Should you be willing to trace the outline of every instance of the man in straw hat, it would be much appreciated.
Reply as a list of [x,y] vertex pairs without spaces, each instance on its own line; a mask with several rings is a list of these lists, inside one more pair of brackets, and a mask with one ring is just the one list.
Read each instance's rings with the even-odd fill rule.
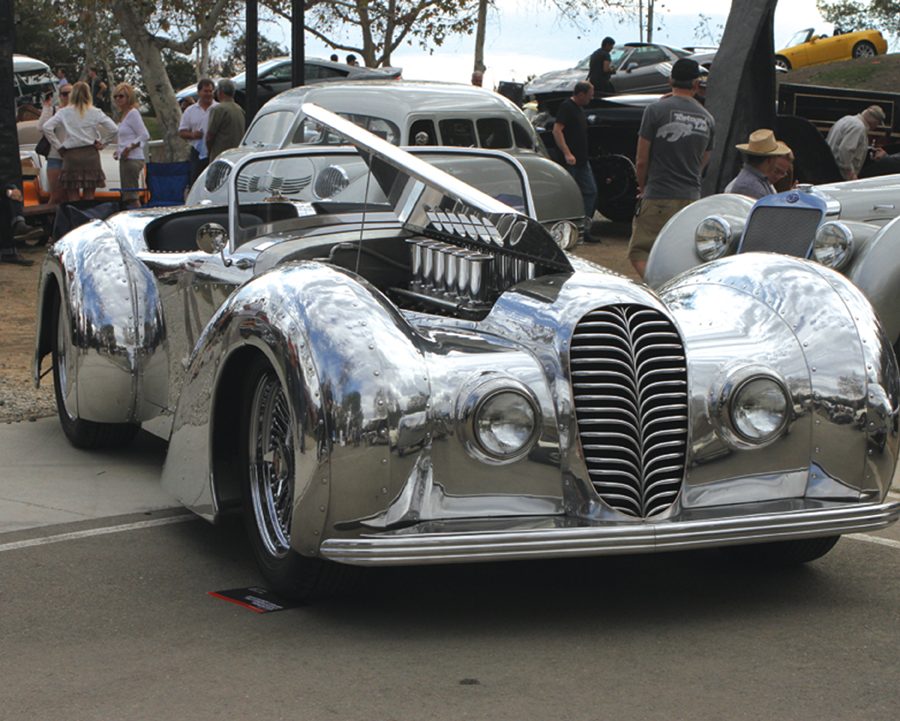
[[757,199],[776,192],[774,185],[790,171],[790,159],[791,149],[784,143],[776,139],[772,129],[759,129],[752,132],[747,143],[737,144],[736,148],[744,155],[744,163],[740,173],[725,187],[725,192],[741,194]]
[[[875,130],[885,119],[885,113],[879,105],[871,105],[859,114],[845,116],[839,119],[831,128],[826,139],[843,178],[847,180],[856,180],[866,160],[868,151],[868,133]],[[873,159],[877,160],[884,156],[884,150],[877,150]]]

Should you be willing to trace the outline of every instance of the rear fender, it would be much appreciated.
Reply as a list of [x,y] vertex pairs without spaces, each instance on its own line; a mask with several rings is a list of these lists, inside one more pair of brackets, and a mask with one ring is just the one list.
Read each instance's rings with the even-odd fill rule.
[[854,259],[852,268],[848,271],[847,276],[866,296],[875,309],[891,342],[896,345],[900,337],[900,216],[880,229],[865,245]]

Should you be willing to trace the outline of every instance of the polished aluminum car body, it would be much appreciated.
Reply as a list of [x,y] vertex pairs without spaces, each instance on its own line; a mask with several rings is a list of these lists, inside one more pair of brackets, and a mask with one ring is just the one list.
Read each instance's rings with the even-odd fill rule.
[[[304,103],[313,103],[340,115],[396,145],[407,146],[474,147],[503,151],[513,155],[526,171],[534,202],[532,215],[556,234],[567,233],[573,246],[584,223],[583,201],[577,184],[563,167],[548,158],[543,143],[521,109],[502,96],[487,89],[465,85],[429,82],[379,81],[330,83],[296,88],[281,93],[266,104],[255,117],[239,147],[220,155],[192,186],[187,201],[192,204],[208,200],[223,204],[227,198],[227,179],[234,164],[251,152],[309,144],[336,144],[343,140],[305,116],[301,109]],[[476,173],[468,181],[480,188]]]
[[757,202],[744,196],[723,194],[706,197],[685,208],[664,227],[656,241],[649,257],[645,279],[651,287],[657,288],[684,271],[705,261],[701,254],[704,232],[718,248],[705,255],[718,257],[747,252],[774,252],[816,260],[843,273],[863,292],[877,312],[892,343],[900,342],[900,221],[900,174],[815,186],[802,186],[794,190],[762,198]]
[[[35,380],[44,357],[51,354],[62,428],[77,445],[124,437],[139,424],[169,441],[163,484],[180,501],[209,521],[242,504],[260,565],[270,583],[285,592],[308,598],[335,569],[358,565],[434,563],[641,552],[719,546],[790,550],[806,561],[825,552],[840,534],[886,526],[900,515],[900,503],[886,501],[898,452],[898,374],[895,356],[865,298],[841,275],[804,260],[758,255],[712,262],[671,282],[661,294],[561,251],[540,225],[501,202],[324,110],[308,105],[303,111],[351,140],[357,149],[316,147],[258,153],[239,160],[229,186],[229,207],[133,211],[80,227],[56,243],[43,266]],[[333,192],[325,202],[305,194],[317,189]],[[370,177],[356,177],[362,163],[372,169]],[[286,189],[284,177],[307,179]]]

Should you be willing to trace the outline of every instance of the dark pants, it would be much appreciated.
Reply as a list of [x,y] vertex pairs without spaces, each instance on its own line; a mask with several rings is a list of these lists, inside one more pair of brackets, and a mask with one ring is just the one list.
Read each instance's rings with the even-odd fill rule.
[[571,165],[566,164],[565,166],[580,188],[583,200],[585,215],[589,224],[595,210],[597,195],[597,188],[594,176],[589,161],[581,164]]
[[193,147],[191,147],[190,156],[190,184],[192,185],[209,164],[209,159],[208,157],[201,159],[197,150]]

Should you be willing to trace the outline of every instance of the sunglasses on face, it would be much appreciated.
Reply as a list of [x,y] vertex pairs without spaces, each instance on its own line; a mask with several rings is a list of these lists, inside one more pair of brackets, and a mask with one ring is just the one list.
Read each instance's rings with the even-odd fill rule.
[[113,97],[116,99],[122,99],[126,97],[124,94],[115,94]]
[[61,92],[59,93],[61,97],[65,97],[70,95],[70,92],[66,91],[67,92]]

